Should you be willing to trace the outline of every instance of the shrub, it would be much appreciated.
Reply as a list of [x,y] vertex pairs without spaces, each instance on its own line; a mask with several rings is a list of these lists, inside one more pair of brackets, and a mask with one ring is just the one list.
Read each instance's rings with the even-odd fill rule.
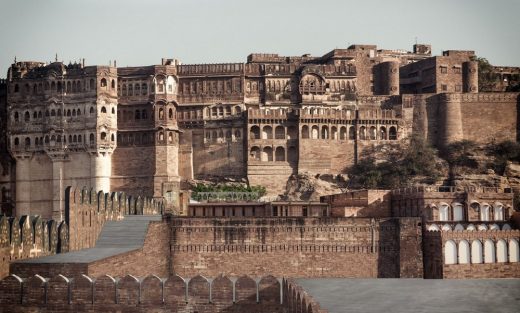
[[367,189],[384,188],[397,188],[407,186],[410,184],[412,178],[416,176],[422,176],[427,178],[431,182],[436,181],[440,174],[436,164],[435,158],[437,151],[423,139],[417,136],[413,136],[405,149],[393,154],[392,153],[387,156],[387,160],[378,163],[372,158],[368,158],[361,160],[355,165],[351,169],[349,174],[355,184]]

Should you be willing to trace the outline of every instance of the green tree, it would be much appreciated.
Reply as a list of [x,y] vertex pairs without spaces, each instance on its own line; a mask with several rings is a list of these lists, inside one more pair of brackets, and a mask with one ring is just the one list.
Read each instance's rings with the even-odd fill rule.
[[473,60],[478,62],[478,75],[479,91],[490,92],[488,91],[493,91],[494,87],[498,83],[499,77],[496,73],[493,66],[489,62],[486,58],[480,57],[474,57]]

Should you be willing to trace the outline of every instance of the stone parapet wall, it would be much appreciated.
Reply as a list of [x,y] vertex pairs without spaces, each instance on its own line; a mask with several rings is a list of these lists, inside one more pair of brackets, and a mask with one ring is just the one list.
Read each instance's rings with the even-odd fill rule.
[[29,258],[33,258],[83,249],[90,248],[94,246],[103,226],[106,221],[123,219],[125,215],[148,214],[153,215],[162,213],[163,207],[162,203],[150,198],[132,197],[119,192],[105,193],[99,191],[67,187],[65,191],[65,215],[63,221],[49,220],[43,219],[39,216],[30,216],[14,217],[0,216],[0,256],[3,260],[0,264],[0,277],[6,276],[9,272],[9,265],[11,261]]
[[[248,276],[233,278],[220,275],[211,280],[199,275],[187,280],[179,276],[170,276],[163,278],[153,275],[140,278],[132,275],[121,277],[114,277],[107,275],[101,275],[96,278],[84,275],[73,277],[58,275],[48,278],[36,275],[23,279],[13,274],[0,281],[0,312],[122,312],[203,312],[207,313],[226,312],[277,313],[288,312],[289,303],[294,304],[296,299],[315,308],[319,307],[307,294],[291,282],[283,281],[283,291],[289,293],[282,297],[280,280],[270,275],[256,280]],[[306,309],[300,312],[311,312]],[[312,310],[312,312],[325,312]]]
[[287,217],[271,218],[229,218],[176,218],[171,221],[171,239],[172,271],[184,275],[191,276],[197,273],[210,276],[223,272],[229,275],[264,275],[268,273],[299,277],[422,277],[422,255],[420,247],[422,242],[418,219],[411,218],[401,221],[397,219],[341,218],[319,218],[309,217],[291,218]]

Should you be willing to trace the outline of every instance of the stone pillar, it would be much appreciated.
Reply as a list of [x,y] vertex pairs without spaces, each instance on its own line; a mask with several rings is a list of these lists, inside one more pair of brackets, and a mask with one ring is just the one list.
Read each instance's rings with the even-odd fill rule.
[[63,160],[52,160],[52,218],[57,221],[61,221],[64,217],[64,189],[65,187],[63,181],[64,177],[63,172]]
[[107,152],[99,153],[100,152],[91,154],[91,187],[98,191],[102,191],[106,193],[111,191],[110,185],[111,167],[111,154]]
[[30,209],[31,201],[30,193],[31,195],[30,180],[30,158],[25,157],[21,157],[16,159],[16,205],[15,210],[17,218],[23,215],[30,215]]
[[478,62],[474,61],[463,62],[463,92],[470,93],[478,93]]

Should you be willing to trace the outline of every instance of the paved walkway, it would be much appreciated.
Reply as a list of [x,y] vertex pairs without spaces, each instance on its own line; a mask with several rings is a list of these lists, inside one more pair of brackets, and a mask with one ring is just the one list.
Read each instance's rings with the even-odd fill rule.
[[120,221],[109,221],[105,223],[94,248],[87,249],[32,259],[26,259],[17,262],[21,263],[88,263],[134,250],[139,249],[143,246],[148,227],[149,221],[161,221],[161,215],[130,215],[125,217]]
[[344,313],[348,312],[363,313],[409,313],[431,312],[438,313],[476,313],[480,312],[515,313],[520,313],[520,279],[453,280],[393,279],[298,279],[297,282],[315,299],[320,302],[322,308],[328,309],[330,313]]

